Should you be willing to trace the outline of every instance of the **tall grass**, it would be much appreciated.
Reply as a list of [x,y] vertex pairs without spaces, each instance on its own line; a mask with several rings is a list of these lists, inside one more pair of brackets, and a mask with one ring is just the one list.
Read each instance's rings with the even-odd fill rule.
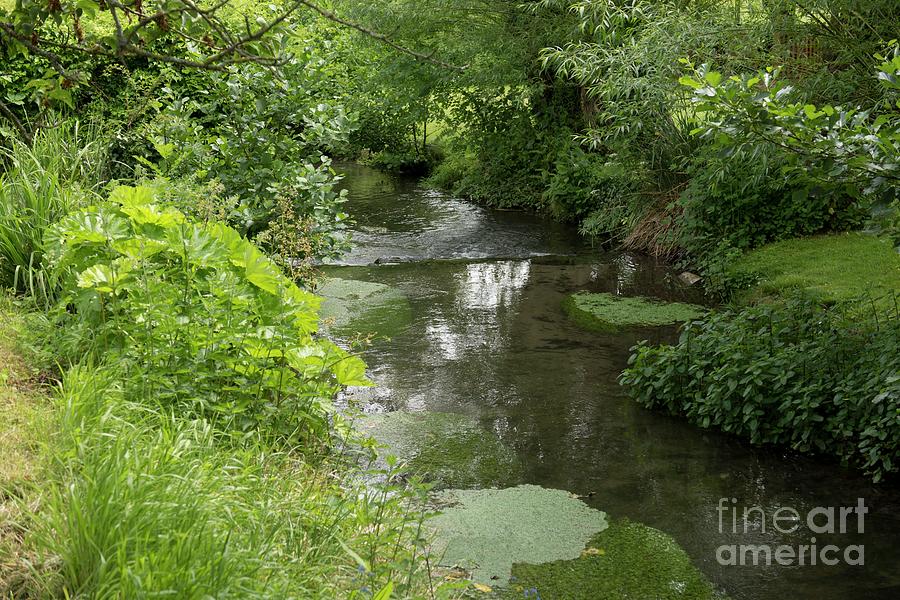
[[182,599],[371,598],[379,591],[392,586],[395,598],[430,596],[420,534],[423,516],[398,489],[373,489],[336,477],[347,472],[301,461],[297,454],[256,441],[230,442],[204,421],[184,419],[144,402],[134,403],[125,398],[117,369],[76,367],[67,372],[57,397],[58,433],[50,448],[55,462],[29,542],[32,555],[43,557],[33,566],[28,589],[15,590],[18,597],[134,598],[162,596]]
[[45,301],[53,294],[52,284],[43,269],[43,255],[42,242],[45,230],[67,212],[76,206],[87,201],[103,182],[106,165],[107,147],[98,126],[83,126],[76,120],[38,131],[30,145],[20,141],[13,141],[9,148],[0,149],[0,260],[0,285],[14,288],[20,292],[28,292]]

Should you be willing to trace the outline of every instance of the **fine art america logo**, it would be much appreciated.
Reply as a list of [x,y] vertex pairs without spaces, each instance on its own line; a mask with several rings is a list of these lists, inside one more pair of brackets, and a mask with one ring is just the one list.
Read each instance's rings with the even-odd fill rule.
[[864,545],[856,544],[842,546],[821,543],[815,536],[853,533],[864,534],[865,516],[869,510],[862,497],[858,499],[856,506],[825,507],[815,507],[804,514],[791,507],[782,506],[767,513],[762,507],[756,506],[739,509],[735,498],[720,498],[717,508],[719,533],[727,535],[745,535],[750,533],[750,523],[756,524],[755,531],[761,534],[778,534],[789,536],[798,532],[803,524],[811,533],[810,537],[799,544],[727,544],[719,546],[716,551],[717,562],[724,566],[751,566],[776,564],[786,566],[824,565],[831,566],[842,563],[853,566],[864,565]]

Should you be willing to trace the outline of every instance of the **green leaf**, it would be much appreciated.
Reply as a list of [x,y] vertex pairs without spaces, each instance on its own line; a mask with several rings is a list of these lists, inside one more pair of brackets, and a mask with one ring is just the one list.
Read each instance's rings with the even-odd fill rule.
[[52,99],[63,102],[65,104],[70,108],[74,109],[74,103],[71,91],[60,87],[55,87],[49,91],[48,96]]
[[393,589],[393,582],[388,582],[382,589],[377,592],[373,598],[373,600],[388,600],[392,597]]
[[114,203],[131,206],[153,203],[155,200],[155,195],[153,190],[146,186],[118,186],[110,193],[109,200]]
[[704,87],[702,83],[691,77],[683,76],[678,79],[679,83],[685,86],[690,87],[694,89],[699,89]]
[[709,85],[714,87],[719,85],[722,79],[722,75],[719,73],[714,71],[710,71],[705,74],[704,79]]
[[279,295],[283,276],[278,268],[263,254],[255,247],[251,244],[247,243],[244,253],[243,263],[247,280],[257,287],[274,295]]
[[126,281],[130,272],[130,266],[126,263],[121,263],[115,268],[105,264],[97,264],[85,270],[78,275],[77,282],[78,287],[83,288],[90,288],[102,293],[112,293]]
[[371,381],[365,377],[366,365],[358,356],[347,355],[333,366],[332,370],[339,384],[343,386],[364,386],[369,387],[373,385]]

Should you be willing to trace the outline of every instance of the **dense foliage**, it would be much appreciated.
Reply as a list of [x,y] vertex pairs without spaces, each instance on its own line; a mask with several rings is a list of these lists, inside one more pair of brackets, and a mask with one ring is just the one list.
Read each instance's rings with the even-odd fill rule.
[[40,132],[30,144],[15,140],[7,150],[0,150],[0,160],[6,161],[6,169],[0,173],[0,285],[22,291],[28,291],[46,301],[54,293],[43,269],[43,240],[46,230],[69,211],[92,195],[104,180],[107,150],[97,130],[81,127],[76,123],[65,123],[57,127]]
[[320,299],[297,288],[268,257],[226,225],[193,223],[177,210],[156,204],[150,188],[119,188],[112,192],[110,202],[67,215],[48,234],[52,268],[66,291],[61,298],[60,318],[73,327],[73,354],[100,348],[106,356],[115,355],[125,369],[141,373],[136,380],[145,395],[243,431],[258,429],[287,436],[326,435],[330,402],[341,385],[365,385],[363,363],[329,342],[315,337]]
[[[372,48],[372,40],[355,40],[353,96],[370,99],[353,104],[359,126],[353,134],[354,147],[372,150],[376,164],[401,168],[404,156],[433,163],[431,183],[494,205],[529,207],[580,223],[584,233],[671,258],[678,257],[705,276],[713,292],[726,292],[729,284],[720,278],[735,255],[768,242],[800,235],[859,227],[868,218],[871,205],[889,206],[896,193],[896,66],[891,38],[896,35],[896,4],[891,0],[872,2],[863,7],[841,0],[757,2],[577,1],[544,0],[525,3],[444,2],[440,7],[396,0],[373,3],[341,2],[355,18],[396,34],[404,43],[467,67],[461,71],[442,69]],[[882,227],[897,214],[896,206],[882,212]]]
[[900,332],[900,316],[895,309],[877,309],[862,298],[849,314],[839,308],[826,308],[810,300],[795,299],[784,304],[765,305],[736,312],[723,312],[685,326],[678,344],[661,346],[639,345],[621,379],[640,404],[684,416],[701,427],[713,427],[749,439],[752,443],[785,445],[799,451],[833,456],[850,465],[863,469],[877,480],[900,469],[900,354],[896,351]]
[[[676,260],[702,274],[707,290],[720,296],[769,275],[734,268],[743,253],[777,240],[864,227],[900,238],[900,62],[896,0],[382,0],[286,1],[100,0],[0,0],[0,285],[25,296],[40,313],[32,325],[58,385],[41,502],[22,502],[28,553],[11,597],[387,598],[441,595],[429,579],[417,486],[397,481],[395,469],[366,474],[333,451],[335,440],[358,441],[332,403],[344,385],[367,385],[364,362],[319,333],[319,299],[311,293],[315,265],[347,249],[345,201],[331,159],[350,157],[390,169],[430,172],[430,182],[494,206],[525,207],[576,223],[584,234]],[[900,452],[900,318],[893,298],[834,304],[779,295],[772,304],[712,313],[686,326],[677,345],[639,345],[621,380],[639,402],[763,444],[834,456],[880,479],[897,472]],[[778,274],[779,287],[798,287],[793,273]]]
[[343,198],[328,156],[345,147],[352,124],[342,107],[340,76],[330,42],[299,7],[332,19],[314,3],[223,2],[204,8],[189,2],[0,3],[0,145],[2,282],[39,301],[46,314],[33,318],[30,335],[59,383],[52,442],[42,452],[42,489],[17,492],[43,501],[21,506],[14,552],[23,552],[21,562],[3,565],[0,594],[18,597],[125,597],[170,594],[185,598],[418,597],[441,586],[429,583],[418,486],[396,478],[394,468],[375,472],[335,451],[336,441],[366,450],[372,442],[359,438],[331,404],[344,385],[367,385],[364,362],[318,333],[318,298],[304,289],[313,280],[312,263],[345,249]]

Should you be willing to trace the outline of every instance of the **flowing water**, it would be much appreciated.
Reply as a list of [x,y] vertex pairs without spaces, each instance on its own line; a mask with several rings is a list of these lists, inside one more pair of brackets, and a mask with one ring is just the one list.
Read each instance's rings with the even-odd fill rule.
[[[513,451],[522,465],[521,482],[572,491],[596,508],[661,529],[674,537],[708,578],[735,599],[900,598],[900,489],[876,486],[837,465],[768,449],[755,448],[740,440],[691,426],[679,419],[644,410],[629,400],[615,381],[637,339],[673,340],[672,330],[646,330],[614,335],[585,332],[568,321],[560,306],[566,295],[581,289],[691,301],[691,294],[676,283],[671,272],[652,260],[621,252],[606,253],[589,247],[570,228],[523,213],[493,211],[420,187],[415,181],[389,176],[357,165],[341,165],[350,197],[348,208],[356,220],[354,249],[328,271],[335,276],[387,284],[400,290],[409,298],[411,322],[389,340],[376,341],[365,353],[382,404],[389,410],[453,412],[471,416]],[[818,546],[864,544],[864,565],[723,566],[716,558],[716,549],[722,544],[809,544],[813,536]],[[814,534],[805,527],[785,535],[773,529],[771,517],[779,507],[791,507],[803,515],[814,507],[855,506],[861,497],[869,508],[861,535],[853,516],[847,534]],[[745,534],[740,517],[733,535],[732,513],[716,511],[723,497],[725,508],[760,506],[769,517],[764,529],[755,511]]]

